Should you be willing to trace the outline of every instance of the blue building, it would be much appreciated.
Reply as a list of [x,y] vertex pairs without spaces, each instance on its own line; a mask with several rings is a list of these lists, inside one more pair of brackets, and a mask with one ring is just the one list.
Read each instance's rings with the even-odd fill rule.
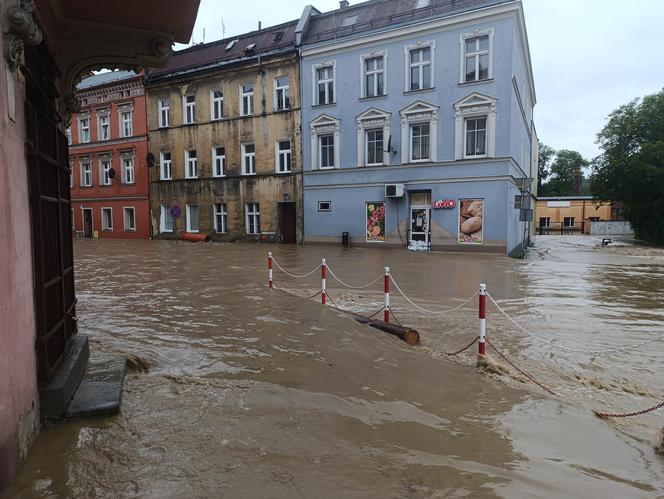
[[340,9],[325,14],[307,6],[297,26],[296,37],[301,49],[304,238],[307,243],[338,243],[347,231],[352,245],[368,245],[497,252],[517,256],[523,251],[533,225],[520,219],[521,207],[528,207],[531,186],[537,173],[537,140],[532,113],[536,100],[523,9],[520,1],[472,0],[373,0],[352,6],[342,0]]

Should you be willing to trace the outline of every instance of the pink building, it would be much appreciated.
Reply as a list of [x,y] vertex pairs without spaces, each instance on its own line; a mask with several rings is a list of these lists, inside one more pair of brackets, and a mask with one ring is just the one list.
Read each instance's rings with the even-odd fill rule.
[[67,373],[68,359],[77,333],[73,267],[68,150],[65,130],[72,113],[79,109],[73,92],[81,74],[98,67],[164,65],[170,59],[172,41],[188,43],[200,0],[181,0],[164,9],[159,0],[99,2],[66,2],[58,0],[0,0],[0,52],[3,58],[0,68],[0,227],[0,315],[2,347],[0,358],[0,492],[13,480],[34,439],[40,430],[42,417],[48,409],[40,400],[40,391]]

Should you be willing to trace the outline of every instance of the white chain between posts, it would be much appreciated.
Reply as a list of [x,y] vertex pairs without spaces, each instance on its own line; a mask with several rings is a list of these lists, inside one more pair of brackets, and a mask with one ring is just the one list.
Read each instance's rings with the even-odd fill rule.
[[321,263],[315,268],[311,271],[305,274],[301,275],[294,274],[290,273],[283,268],[276,260],[273,256],[272,258],[273,262],[280,271],[289,276],[294,278],[298,278],[298,279],[307,277],[311,275],[317,271],[321,267]]
[[399,292],[411,305],[417,309],[426,313],[435,314],[443,314],[450,313],[459,309],[465,306],[479,294],[479,291],[475,292],[472,296],[462,303],[450,309],[445,310],[435,311],[429,310],[419,306],[412,301],[401,289],[392,275],[390,275],[390,279],[396,288]]
[[378,277],[372,281],[364,285],[360,286],[354,286],[350,285],[342,280],[336,276],[328,264],[327,268],[331,276],[341,284],[349,289],[353,289],[357,290],[366,288],[372,285],[385,276],[382,274],[378,275]]
[[643,341],[639,343],[622,347],[618,347],[601,350],[593,350],[577,348],[571,348],[558,345],[555,343],[547,340],[531,332],[522,326],[515,320],[495,301],[491,295],[487,291],[487,296],[500,313],[503,315],[519,329],[527,335],[554,348],[564,352],[575,353],[581,353],[593,355],[614,354],[627,352],[657,341],[664,341],[664,335],[659,336]]

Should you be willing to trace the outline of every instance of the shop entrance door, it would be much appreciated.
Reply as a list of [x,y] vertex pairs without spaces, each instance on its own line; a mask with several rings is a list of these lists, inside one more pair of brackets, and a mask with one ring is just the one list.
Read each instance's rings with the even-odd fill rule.
[[411,242],[416,241],[421,241],[428,245],[429,243],[429,224],[431,208],[426,205],[411,205],[411,217],[410,240]]

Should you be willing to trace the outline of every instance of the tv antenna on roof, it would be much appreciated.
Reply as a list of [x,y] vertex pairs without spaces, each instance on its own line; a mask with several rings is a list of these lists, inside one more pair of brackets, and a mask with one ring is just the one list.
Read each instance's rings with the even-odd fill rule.
[[224,22],[223,17],[221,19],[222,38],[223,39],[225,38],[226,26]]

